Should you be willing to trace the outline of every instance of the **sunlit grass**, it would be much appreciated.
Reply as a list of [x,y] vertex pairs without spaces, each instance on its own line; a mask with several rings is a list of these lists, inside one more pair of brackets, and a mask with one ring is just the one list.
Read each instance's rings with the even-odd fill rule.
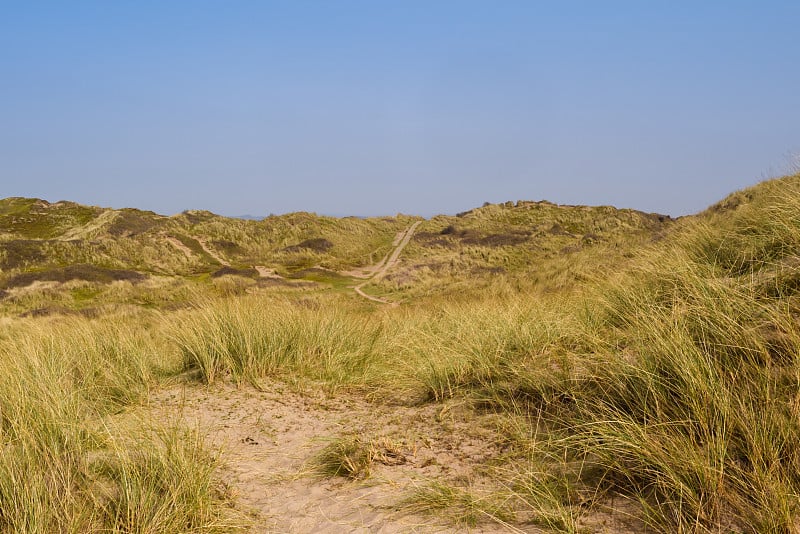
[[206,459],[205,444],[177,427],[145,429],[142,424],[110,431],[102,422],[143,401],[159,375],[171,370],[163,340],[154,340],[146,332],[119,324],[73,320],[62,323],[29,322],[11,326],[7,336],[0,339],[0,522],[0,531],[27,533],[110,531],[135,532],[161,532],[188,529],[199,532],[227,532],[239,527],[227,520],[213,481],[214,462]]
[[[581,253],[556,256],[525,271],[524,250],[490,246],[503,224],[519,224],[517,208],[492,206],[460,219],[467,239],[482,240],[456,261],[447,252],[410,247],[408,261],[376,288],[407,300],[401,308],[382,307],[360,300],[345,287],[253,293],[256,283],[198,281],[194,287],[151,282],[153,307],[161,307],[175,290],[186,309],[163,312],[112,306],[97,319],[84,316],[4,320],[0,344],[0,532],[31,532],[112,530],[226,532],[239,526],[230,516],[224,488],[215,477],[217,460],[199,431],[145,421],[119,426],[112,422],[145,401],[165,378],[185,372],[205,383],[229,380],[267,388],[272,380],[321,385],[329,390],[412,405],[460,399],[502,415],[508,447],[488,472],[497,492],[488,495],[444,480],[422,486],[410,501],[417,510],[445,510],[470,525],[489,519],[528,520],[557,531],[578,532],[586,517],[621,498],[638,524],[663,532],[791,532],[797,529],[800,488],[800,273],[800,177],[789,177],[736,194],[700,216],[676,222],[668,236],[651,244],[643,233],[631,241],[637,246],[605,255],[613,245],[586,245]],[[61,304],[68,308],[72,299],[141,303],[148,291],[127,282],[98,289],[81,281],[15,298],[19,307]],[[368,475],[377,450],[368,439],[345,437],[332,442],[318,460],[326,473],[361,479]],[[380,230],[351,220],[344,225],[356,236],[371,236],[370,247],[349,249],[355,265],[367,263],[368,248],[380,253],[397,225],[386,221]],[[246,242],[246,226],[223,229],[223,222],[210,216],[202,220],[219,238]],[[271,248],[315,233],[313,216],[293,216],[304,229],[270,241]],[[482,274],[471,288],[463,271],[498,262],[507,270]],[[454,241],[447,220],[428,222],[428,232]],[[578,232],[590,219],[568,218],[565,210],[559,231]],[[448,266],[417,268],[413,262],[442,260]],[[629,214],[630,229],[639,215]]]

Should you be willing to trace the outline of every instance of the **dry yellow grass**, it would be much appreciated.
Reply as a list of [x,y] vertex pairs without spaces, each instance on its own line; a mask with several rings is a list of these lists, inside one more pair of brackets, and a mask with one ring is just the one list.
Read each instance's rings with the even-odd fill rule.
[[[186,309],[161,312],[115,305],[99,318],[73,317],[6,320],[0,336],[0,530],[12,532],[85,531],[227,531],[237,526],[214,479],[215,460],[200,435],[176,425],[117,425],[112,423],[171,376],[184,373],[206,383],[229,379],[263,388],[271,380],[323,383],[332,394],[342,391],[408,404],[460,400],[499,413],[507,428],[507,451],[491,471],[500,490],[490,500],[444,483],[417,494],[416,507],[468,509],[475,517],[499,517],[494,502],[504,502],[504,521],[531,521],[559,531],[578,531],[583,518],[622,498],[642,525],[663,532],[795,532],[800,492],[800,336],[797,295],[800,265],[800,175],[766,183],[737,194],[700,215],[675,223],[667,236],[655,243],[643,232],[601,267],[610,246],[586,246],[581,253],[539,260],[540,279],[525,274],[525,248],[471,250],[446,270],[411,275],[408,288],[390,279],[378,287],[407,300],[400,308],[381,307],[359,299],[342,284],[301,290],[280,288],[236,297],[205,283],[152,286],[153,299],[160,302],[179,289]],[[87,301],[135,302],[149,292],[127,282],[84,296]],[[507,266],[466,292],[463,269],[497,261]],[[446,260],[447,254],[410,249],[404,269],[420,269],[418,262]],[[31,306],[89,286],[77,284],[31,295]],[[494,222],[475,227],[495,233]],[[590,275],[597,265],[603,276]]]

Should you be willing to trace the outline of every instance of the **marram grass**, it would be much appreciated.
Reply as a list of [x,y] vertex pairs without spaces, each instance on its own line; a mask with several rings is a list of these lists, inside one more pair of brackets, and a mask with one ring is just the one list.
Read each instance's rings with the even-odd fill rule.
[[158,354],[164,346],[143,333],[118,324],[90,323],[84,320],[61,323],[27,323],[13,327],[0,342],[0,511],[0,532],[19,533],[85,532],[227,532],[240,528],[221,501],[213,473],[215,464],[201,439],[177,426],[147,428],[148,422],[114,428],[104,424],[125,408],[143,400],[163,366]]
[[[311,381],[414,403],[465,397],[501,413],[519,427],[508,434],[509,452],[494,476],[512,517],[527,517],[554,530],[579,531],[582,518],[620,499],[634,507],[625,511],[648,529],[663,532],[796,532],[800,525],[800,253],[800,176],[769,182],[736,194],[699,216],[677,222],[665,238],[631,253],[623,273],[606,266],[596,278],[581,273],[565,291],[556,273],[547,292],[515,275],[450,300],[445,292],[394,308],[369,307],[344,291],[283,297],[249,295],[197,300],[195,309],[156,315],[114,315],[107,319],[26,320],[9,323],[0,338],[0,532],[167,531],[227,532],[239,526],[229,515],[224,490],[215,479],[216,458],[204,445],[202,434],[176,426],[102,424],[144,401],[165,375],[191,369],[206,383],[228,379],[264,386],[271,380]],[[486,518],[474,494],[444,485],[417,496],[429,508],[468,509]],[[206,222],[220,239],[227,234],[213,218]],[[334,455],[331,465],[343,465],[347,450]],[[386,285],[399,292],[400,282],[388,280]]]

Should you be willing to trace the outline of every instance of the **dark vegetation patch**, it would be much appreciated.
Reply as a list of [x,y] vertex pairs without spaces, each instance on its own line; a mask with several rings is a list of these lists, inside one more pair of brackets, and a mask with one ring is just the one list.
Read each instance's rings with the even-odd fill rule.
[[229,266],[225,266],[220,269],[212,273],[211,276],[213,278],[217,278],[228,275],[232,275],[244,277],[249,278],[259,278],[259,273],[255,268],[251,268],[239,269]]
[[238,244],[232,241],[226,240],[212,240],[211,243],[215,248],[223,252],[228,255],[240,255],[245,252],[244,248]]
[[48,306],[29,310],[20,314],[19,317],[30,318],[46,317],[54,315],[76,315],[76,311],[62,306]]
[[513,246],[521,244],[527,241],[531,234],[530,231],[523,229],[512,229],[503,233],[495,233],[487,235],[482,235],[478,230],[472,229],[459,229],[453,225],[449,225],[437,233],[427,232],[419,232],[414,235],[416,239],[428,246],[441,246],[447,248],[452,248],[457,245],[451,238],[459,239],[464,244],[492,247],[509,246]]
[[292,252],[311,251],[321,253],[327,252],[329,250],[334,246],[332,242],[324,238],[312,238],[301,242],[301,243],[284,248],[283,250],[287,252]]
[[[447,235],[459,238],[464,241],[468,243],[479,240],[482,236],[480,232],[474,229],[461,229],[446,227],[439,235]],[[443,233],[446,229],[447,233]]]
[[[443,230],[443,235],[453,235],[461,239],[464,244],[493,247],[518,245],[526,241],[530,234],[527,230],[512,230],[502,233],[495,233],[483,236],[478,230],[469,229],[459,230],[449,227]],[[444,230],[449,233],[444,234]]]
[[411,239],[414,241],[420,243],[424,246],[437,246],[445,248],[454,248],[457,246],[455,242],[449,239],[442,237],[440,233],[426,232],[416,232]]
[[412,240],[417,241],[425,241],[433,239],[439,237],[439,233],[428,232],[422,231],[418,231],[413,235]]
[[27,264],[39,262],[45,260],[46,256],[42,250],[44,242],[38,240],[22,239],[0,242],[0,249],[5,253],[3,258],[0,261],[3,269],[9,269],[20,268]]
[[32,318],[45,317],[57,315],[68,316],[79,316],[87,318],[96,318],[100,316],[100,310],[97,308],[85,308],[78,310],[71,309],[61,306],[49,306],[26,311],[19,315],[19,317],[28,318]]
[[518,245],[527,241],[527,236],[516,233],[498,233],[496,234],[491,234],[477,239],[471,238],[463,239],[464,243],[476,244],[484,246],[496,247],[503,246],[513,246]]
[[411,241],[421,241],[427,239],[429,239],[437,235],[437,234],[430,232],[418,231],[413,234]]
[[107,283],[124,280],[136,283],[145,280],[147,276],[136,271],[116,269],[107,269],[88,264],[77,264],[65,267],[32,272],[21,273],[13,276],[2,283],[2,287],[7,288],[27,286],[38,281],[52,281],[61,283],[73,280],[81,280],[90,282]]
[[138,210],[130,209],[122,209],[107,230],[110,235],[117,237],[125,237],[134,236],[149,231],[158,224],[155,218],[156,214],[149,212],[142,212]]
[[0,300],[1,300],[7,297],[9,294],[8,292],[4,290],[0,290]]
[[671,216],[655,213],[649,213],[644,215],[653,222],[657,222],[662,224],[667,223],[674,222]]
[[426,245],[431,246],[437,246],[445,248],[455,248],[458,246],[455,242],[445,239],[438,238],[440,239],[432,239],[427,242]]
[[556,236],[571,236],[572,234],[566,230],[563,226],[555,222],[547,231],[548,234]]
[[484,266],[476,266],[471,269],[471,275],[481,275],[486,274],[495,275],[506,274],[506,269],[500,266],[494,266],[490,267]]
[[181,213],[181,215],[191,224],[194,225],[206,222],[216,217],[216,215],[211,212],[202,210],[188,210]]

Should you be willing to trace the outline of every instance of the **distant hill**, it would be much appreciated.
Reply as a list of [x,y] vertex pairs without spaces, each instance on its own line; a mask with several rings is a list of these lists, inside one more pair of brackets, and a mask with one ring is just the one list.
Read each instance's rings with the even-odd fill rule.
[[[394,235],[412,218],[338,219],[300,212],[258,220],[223,217],[207,211],[189,210],[171,217],[131,208],[111,209],[65,202],[50,203],[43,200],[16,197],[0,200],[0,267],[3,271],[55,267],[81,263],[170,275],[190,275],[211,271],[223,264],[242,265],[265,264],[288,271],[318,264],[331,269],[345,268],[370,261],[370,255],[391,243]],[[314,237],[327,239],[334,245],[327,251],[309,251],[295,246]]]
[[[0,200],[0,291],[8,292],[38,282],[51,285],[84,283],[106,285],[119,280],[137,284],[147,280],[180,280],[206,284],[223,275],[257,278],[260,272],[276,273],[273,279],[306,280],[322,287],[345,288],[359,269],[379,262],[391,248],[396,235],[415,221],[423,221],[393,272],[375,282],[378,291],[416,297],[479,288],[501,275],[543,285],[567,285],[584,277],[607,258],[622,258],[637,248],[660,238],[673,222],[669,217],[610,207],[561,206],[547,202],[520,201],[485,205],[454,216],[440,215],[424,221],[419,217],[400,215],[392,217],[328,217],[305,212],[273,215],[259,220],[221,216],[208,211],[188,210],[171,217],[132,208],[112,209],[63,201],[52,203],[39,199],[14,197]],[[562,261],[572,266],[555,281],[552,273],[563,271]]]
[[526,287],[537,286],[542,290],[562,288],[596,275],[608,265],[618,267],[638,249],[662,238],[675,221],[668,216],[606,206],[595,207],[559,205],[544,201],[518,201],[486,205],[453,216],[441,215],[431,218],[422,224],[404,255],[404,267],[387,276],[383,284],[386,291],[409,291],[420,294],[445,290],[466,293],[482,290],[482,286],[498,278],[515,281]]
[[242,215],[233,215],[227,216],[230,218],[248,220],[253,220],[258,221],[262,220],[267,216],[261,216],[246,214]]

